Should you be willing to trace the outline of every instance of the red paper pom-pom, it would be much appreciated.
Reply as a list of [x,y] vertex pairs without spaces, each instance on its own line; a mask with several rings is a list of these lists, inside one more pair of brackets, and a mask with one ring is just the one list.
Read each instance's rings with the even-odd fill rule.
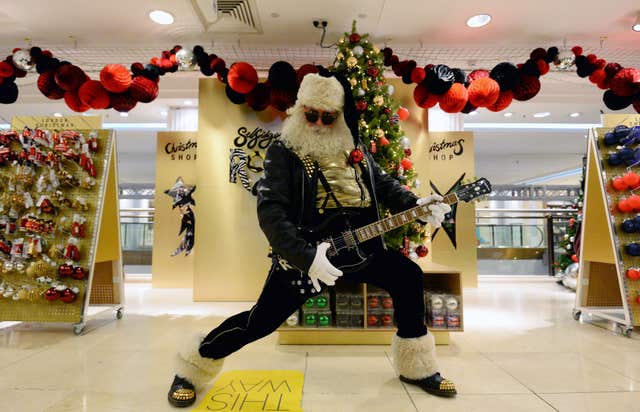
[[611,81],[611,91],[618,96],[626,97],[631,96],[640,91],[640,71],[634,68],[624,68],[615,74]]
[[628,189],[628,185],[623,178],[624,177],[617,177],[612,180],[612,187],[617,191],[623,191]]
[[619,64],[614,62],[607,64],[604,69],[607,74],[608,79],[609,78],[613,78],[622,68],[623,67]]
[[118,94],[111,94],[110,97],[111,106],[117,111],[122,112],[128,112],[134,108],[137,104],[137,100],[132,97],[128,92]]
[[472,82],[478,79],[482,78],[486,78],[490,77],[490,72],[486,70],[480,69],[478,70],[474,70],[468,74],[467,78],[467,82],[471,83]]
[[223,70],[225,69],[226,65],[225,61],[221,58],[217,57],[215,57],[210,61],[209,65],[210,67],[214,72],[215,73],[219,73]]
[[465,106],[468,100],[468,92],[464,85],[459,83],[454,83],[451,87],[447,92],[440,96],[439,100],[440,108],[444,111],[448,113],[457,113],[461,111]]
[[354,149],[350,152],[349,159],[349,163],[353,165],[359,163],[363,160],[364,156],[363,152],[359,149]]
[[605,80],[607,76],[605,71],[602,69],[596,69],[589,77],[589,79],[592,83],[597,84]]
[[58,86],[55,81],[55,72],[49,71],[41,74],[38,78],[37,82],[37,86],[43,95],[50,99],[54,99],[55,100],[64,98],[65,92]]
[[549,65],[546,61],[542,60],[537,60],[537,66],[541,76],[544,75],[548,73],[550,69]]
[[574,46],[571,50],[574,54],[576,56],[582,55],[583,51],[582,47],[578,46]]
[[597,59],[594,65],[597,69],[604,69],[607,63],[606,64],[606,60],[602,59]]
[[1,61],[0,64],[0,78],[6,78],[11,77],[14,73],[14,68],[12,65],[5,61]]
[[299,85],[304,77],[308,74],[314,73],[318,73],[318,69],[315,65],[311,64],[304,64],[297,70],[296,75],[298,85]]
[[98,80],[88,80],[78,89],[78,96],[83,103],[94,109],[106,109],[110,103],[110,97],[108,92]]
[[264,110],[269,106],[270,94],[271,90],[267,83],[259,83],[251,92],[247,94],[246,99],[246,104],[250,107],[255,111],[260,111]]
[[498,112],[503,110],[507,108],[511,104],[513,100],[513,93],[510,89],[505,91],[501,91],[499,96],[495,103],[491,105],[487,106],[487,109],[494,112]]
[[594,54],[591,54],[587,55],[587,60],[589,64],[594,65],[595,65],[596,61],[598,60],[596,55]]
[[83,70],[76,66],[71,64],[66,64],[59,67],[55,72],[55,80],[57,84],[62,90],[69,91],[74,91],[78,90],[83,83],[88,80],[88,76],[84,72]]
[[402,106],[398,108],[397,113],[401,121],[407,120],[410,115],[410,114],[409,110]]
[[113,93],[122,93],[129,89],[132,82],[131,74],[127,68],[118,64],[108,64],[100,71],[100,80],[105,89]]
[[258,75],[256,69],[251,64],[244,62],[235,62],[229,69],[227,76],[228,83],[231,88],[238,93],[245,94],[249,93],[258,83]]
[[597,83],[598,88],[604,90],[608,90],[610,87],[610,81],[608,77]]
[[283,112],[293,105],[295,102],[296,97],[295,92],[284,90],[274,89],[272,88],[270,92],[270,104],[277,110]]
[[632,207],[627,199],[622,199],[618,202],[617,206],[618,210],[623,213],[628,213],[632,211],[633,209]]
[[131,97],[137,101],[144,103],[148,103],[156,99],[158,95],[159,91],[158,84],[154,81],[147,78],[143,76],[139,76],[134,78],[132,82],[129,90]]
[[530,56],[531,60],[535,61],[541,59],[545,59],[547,55],[547,51],[545,49],[541,48],[535,48],[530,54]]
[[530,99],[534,97],[540,91],[541,85],[538,77],[534,76],[523,75],[521,78],[521,82],[513,89],[514,99],[521,101],[525,101]]
[[469,94],[469,100],[475,107],[486,107],[494,104],[499,97],[500,93],[500,88],[497,82],[490,78],[479,78],[470,83],[468,92]]
[[90,109],[90,106],[82,102],[78,96],[77,92],[73,91],[67,91],[64,96],[65,102],[70,109],[76,112],[84,112]]
[[434,106],[438,103],[438,95],[429,92],[425,84],[421,83],[416,86],[413,93],[414,100],[419,107],[424,108],[430,108]]
[[426,76],[426,72],[424,68],[418,67],[417,67],[412,70],[411,75],[411,79],[413,83],[420,83],[424,80]]
[[403,158],[400,163],[404,170],[409,170],[413,168],[413,165],[410,159],[406,158]]

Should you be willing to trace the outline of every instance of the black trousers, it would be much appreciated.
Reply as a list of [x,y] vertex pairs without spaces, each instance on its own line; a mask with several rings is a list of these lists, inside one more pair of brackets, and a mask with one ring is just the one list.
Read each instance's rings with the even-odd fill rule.
[[[297,288],[292,288],[290,284],[293,274],[284,270],[275,262],[270,271],[258,301],[250,310],[232,316],[210,332],[203,341],[199,349],[200,356],[209,358],[220,359],[238,350],[244,346],[269,334],[279,327],[288,317],[300,307],[309,296],[300,294]],[[366,268],[356,273],[345,274],[338,282],[345,278],[352,281],[372,284],[388,291],[393,300],[398,329],[398,336],[404,338],[420,337],[427,333],[425,322],[425,307],[423,291],[423,274],[418,265],[398,252],[390,251],[380,251]]]

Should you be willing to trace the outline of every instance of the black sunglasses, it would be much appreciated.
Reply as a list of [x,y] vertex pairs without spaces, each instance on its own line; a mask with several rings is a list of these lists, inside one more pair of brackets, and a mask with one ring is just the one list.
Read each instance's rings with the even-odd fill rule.
[[323,125],[327,126],[333,124],[337,119],[339,114],[334,112],[323,112],[321,114],[316,110],[311,109],[304,112],[306,120],[311,123],[316,123],[319,118],[320,118]]

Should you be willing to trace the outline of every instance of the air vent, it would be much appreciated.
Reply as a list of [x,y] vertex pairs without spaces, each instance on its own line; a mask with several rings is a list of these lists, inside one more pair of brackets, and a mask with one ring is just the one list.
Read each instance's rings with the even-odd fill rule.
[[193,4],[196,6],[198,14],[202,20],[203,24],[208,32],[221,33],[262,33],[262,30],[255,0],[196,0]]
[[224,18],[225,17],[232,18],[244,24],[255,28],[256,26],[250,2],[246,0],[217,0],[217,10],[220,16]]

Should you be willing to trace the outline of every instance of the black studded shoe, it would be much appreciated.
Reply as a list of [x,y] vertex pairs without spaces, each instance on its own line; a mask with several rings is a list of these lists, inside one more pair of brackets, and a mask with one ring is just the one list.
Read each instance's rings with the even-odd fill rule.
[[187,380],[175,375],[173,382],[168,393],[168,401],[172,406],[182,408],[192,406],[196,399],[196,393],[194,385]]
[[457,393],[454,383],[442,377],[439,372],[426,378],[416,380],[407,378],[401,375],[399,379],[403,382],[418,386],[428,393],[436,396],[445,397],[455,397]]

